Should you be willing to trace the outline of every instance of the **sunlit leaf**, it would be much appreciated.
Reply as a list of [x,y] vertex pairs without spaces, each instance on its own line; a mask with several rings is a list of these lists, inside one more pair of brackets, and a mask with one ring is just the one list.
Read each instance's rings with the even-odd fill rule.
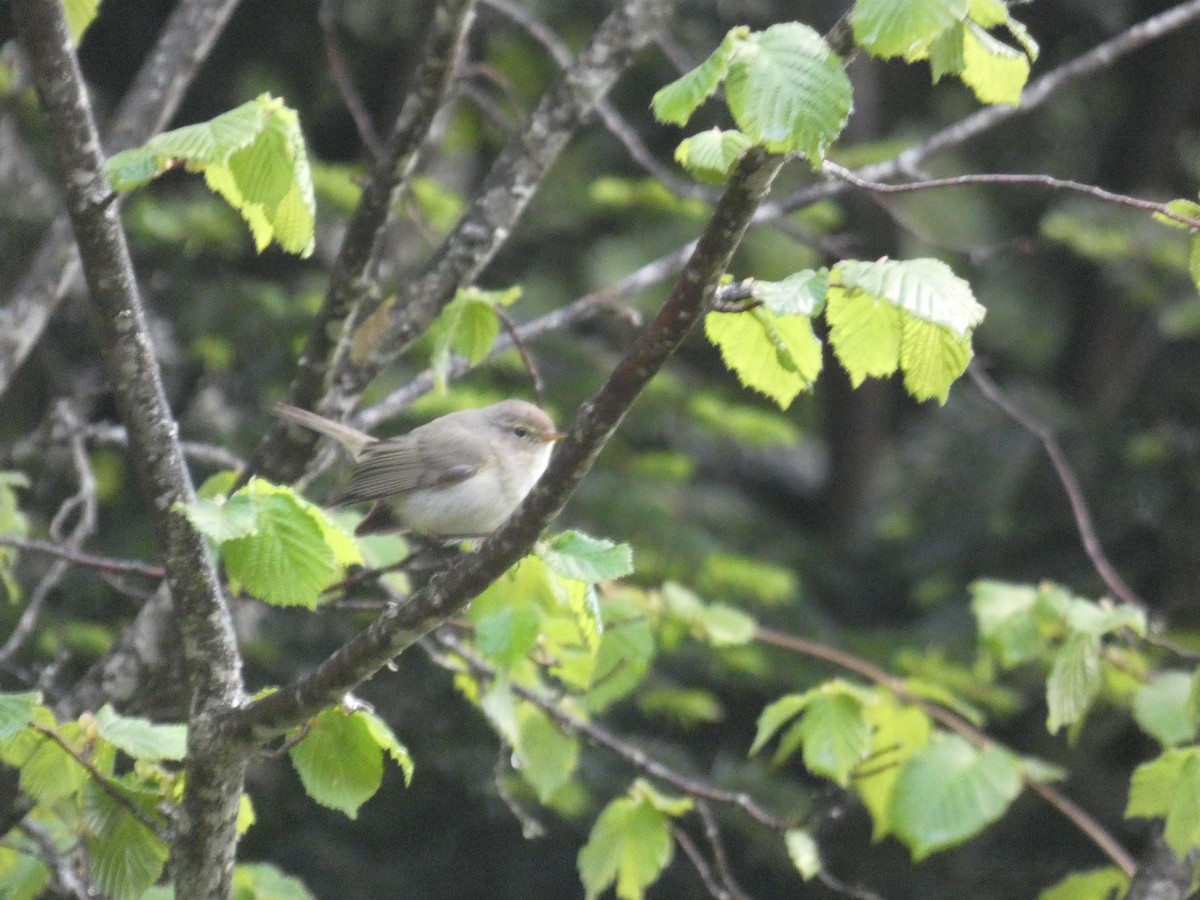
[[810,832],[804,829],[791,829],[785,833],[785,845],[789,856],[801,877],[807,882],[821,871],[821,863],[818,845]]
[[100,735],[124,752],[137,759],[150,760],[182,760],[186,752],[187,729],[185,725],[173,724],[157,724],[143,718],[122,716],[116,712],[110,704],[105,704],[95,715],[94,719]]
[[706,183],[717,184],[724,182],[729,178],[739,160],[754,143],[741,132],[713,128],[686,139],[679,144],[674,154],[675,160],[699,180]]
[[763,307],[746,312],[732,313],[709,313],[705,318],[705,332],[710,341],[717,346],[727,367],[736,373],[742,384],[771,398],[782,408],[786,408],[800,392],[810,387],[822,365],[821,346],[813,332],[810,320],[804,316],[776,316]]
[[340,708],[322,711],[307,726],[301,739],[289,748],[289,756],[309,796],[322,805],[343,812],[351,819],[356,818],[359,807],[376,793],[382,781],[383,771],[383,752],[370,726],[363,717]]
[[965,18],[968,10],[968,0],[858,0],[853,7],[850,20],[856,42],[871,54],[883,58],[900,56],[909,61],[924,58],[931,44],[947,29]]
[[671,860],[673,844],[668,826],[668,817],[646,800],[623,797],[612,800],[597,819],[587,842],[578,854],[578,867],[588,900],[593,900],[614,883],[617,897],[623,900],[642,900],[647,887],[655,881]]
[[1139,727],[1166,747],[1176,746],[1194,740],[1197,732],[1197,719],[1189,704],[1193,678],[1192,673],[1184,671],[1169,671],[1159,673],[1139,688],[1133,697],[1133,716]]
[[1100,647],[1099,639],[1093,635],[1081,632],[1077,632],[1070,635],[1056,653],[1047,682],[1047,701],[1049,709],[1047,727],[1051,733],[1056,733],[1063,725],[1070,725],[1083,718],[1099,690],[1101,682]]

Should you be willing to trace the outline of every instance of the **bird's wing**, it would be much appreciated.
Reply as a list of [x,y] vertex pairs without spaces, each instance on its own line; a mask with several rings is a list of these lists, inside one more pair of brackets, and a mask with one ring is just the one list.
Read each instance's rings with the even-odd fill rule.
[[347,486],[330,500],[331,506],[371,500],[381,500],[418,489],[450,485],[466,480],[478,472],[484,461],[482,454],[456,452],[453,459],[447,458],[445,452],[439,453],[429,446],[429,436],[420,427],[407,435],[380,441],[364,450]]

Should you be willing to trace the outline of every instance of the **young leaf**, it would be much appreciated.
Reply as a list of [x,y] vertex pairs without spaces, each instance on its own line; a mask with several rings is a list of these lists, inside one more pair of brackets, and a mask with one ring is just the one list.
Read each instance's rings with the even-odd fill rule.
[[517,711],[518,741],[513,750],[520,761],[519,771],[535,792],[542,803],[549,803],[557,792],[569,781],[577,765],[580,749],[578,739],[564,733],[540,710],[528,704],[522,704]]
[[[829,778],[843,787],[847,786],[855,767],[865,759],[870,746],[870,730],[861,699],[843,691],[817,690],[805,709],[799,723],[793,727],[796,738],[802,743],[804,766],[813,774]],[[790,748],[789,736],[785,736],[780,747],[780,754],[786,755]]]
[[56,742],[36,732],[28,732],[31,750],[27,758],[19,765],[20,773],[19,781],[22,790],[39,803],[48,805],[74,794],[86,783],[89,776],[87,770],[70,754]]
[[1032,659],[1039,653],[1043,643],[1035,615],[1037,591],[1033,586],[986,580],[980,580],[971,585],[972,600],[971,609],[976,619],[980,637],[999,658],[1003,666],[1012,667]]
[[229,498],[199,499],[191,504],[178,504],[178,511],[182,512],[196,529],[217,543],[221,543],[254,534],[257,527],[258,508],[250,497],[238,492]]
[[800,713],[812,699],[813,692],[809,691],[801,694],[790,694],[778,699],[767,706],[759,716],[755,738],[748,753],[753,756],[777,733],[782,726]]
[[864,706],[872,737],[872,755],[854,779],[853,786],[873,819],[872,840],[877,841],[892,832],[891,810],[895,785],[904,764],[928,745],[933,731],[932,722],[928,714],[917,706],[903,706],[891,697]]
[[654,635],[645,619],[637,617],[637,610],[630,604],[623,604],[610,600],[605,611],[621,626],[605,628],[596,654],[591,685],[585,698],[588,711],[599,713],[634,689],[642,680],[649,668],[655,653]]
[[1119,897],[1124,896],[1129,886],[1129,877],[1115,865],[1082,872],[1075,872],[1039,893],[1038,900],[1095,900],[1099,898]]
[[1200,845],[1200,805],[1196,799],[1200,794],[1200,758],[1193,756],[1186,760],[1180,770],[1179,775],[1164,822],[1163,838],[1179,859],[1185,859],[1194,848]]
[[382,781],[383,769],[383,752],[366,720],[361,715],[338,708],[323,711],[309,723],[307,733],[288,752],[308,795],[322,805],[341,811],[352,819],[356,818],[359,807],[377,791]]
[[[119,803],[106,792],[93,785],[87,793],[86,816],[88,827],[87,845],[92,866],[91,877],[100,895],[115,900],[137,900],[151,887],[161,874],[168,855],[168,846],[135,817],[125,805]],[[132,800],[148,811],[152,810],[152,803],[138,798]]]
[[910,62],[924,58],[933,42],[949,28],[967,17],[969,0],[858,0],[853,7],[850,20],[856,42],[874,56],[885,58],[900,56]]
[[674,154],[675,160],[700,181],[709,184],[720,184],[727,180],[739,160],[754,143],[740,131],[713,128],[686,139],[679,144]]
[[0,693],[0,741],[6,741],[11,739],[29,723],[33,717],[35,709],[41,702],[41,693],[36,691],[17,693]]
[[650,782],[643,778],[637,778],[630,789],[630,796],[636,800],[643,800],[647,802],[657,810],[672,818],[676,818],[685,814],[693,809],[694,803],[691,797],[670,795],[660,791]]
[[645,799],[622,797],[611,801],[596,820],[587,842],[578,854],[578,868],[588,900],[593,900],[615,882],[617,896],[623,900],[641,900],[647,887],[654,882],[670,861],[673,847],[666,815]]
[[709,313],[705,318],[705,335],[720,351],[726,366],[736,373],[742,384],[771,398],[782,408],[786,408],[802,390],[809,388],[819,372],[822,364],[820,343],[813,333],[810,320],[804,316],[777,316],[763,307],[746,312],[732,313]]
[[234,866],[233,876],[234,900],[312,900],[312,895],[299,879],[285,874],[274,866],[266,863],[240,863]]
[[721,603],[716,603],[707,606],[700,610],[692,623],[700,637],[716,647],[743,645],[753,640],[758,625],[754,618],[738,609]]
[[652,108],[656,117],[665,124],[684,125],[699,106],[713,94],[727,75],[730,58],[736,45],[750,35],[749,28],[742,26],[730,30],[719,46],[704,63],[657,91],[652,100]]
[[471,618],[475,625],[475,644],[483,654],[501,666],[510,667],[526,657],[536,644],[543,616],[533,604],[518,598],[513,602],[500,605],[490,611],[475,615],[475,607],[478,601],[473,605]]
[[828,270],[823,268],[816,270],[802,270],[778,282],[755,280],[751,286],[752,295],[777,316],[796,315],[812,317],[823,312],[828,285]]
[[1125,813],[1126,818],[1140,817],[1145,818],[1161,817],[1166,815],[1178,790],[1183,767],[1200,758],[1200,748],[1190,748],[1168,750],[1155,759],[1137,766],[1131,779],[1129,797]]
[[853,386],[858,387],[867,377],[888,377],[897,370],[900,361],[902,314],[895,306],[865,292],[848,292],[836,290],[831,292],[825,316],[830,326],[830,343],[835,347]]
[[740,130],[753,141],[776,153],[800,152],[819,168],[827,147],[840,133],[847,121],[852,105],[852,89],[841,60],[815,31],[805,25],[793,22],[775,25],[762,32],[749,35],[731,58],[725,83],[729,108]]
[[64,0],[64,9],[72,42],[77,45],[86,29],[95,20],[101,0]]
[[1158,674],[1138,688],[1133,698],[1133,718],[1143,731],[1157,740],[1166,748],[1190,742],[1195,739],[1198,724],[1194,712],[1189,705],[1192,687],[1192,674],[1184,671],[1166,671]]
[[805,829],[791,829],[785,833],[785,844],[789,857],[799,873],[806,882],[821,872],[821,863],[818,845],[810,832]]
[[920,861],[934,852],[963,842],[999,818],[1021,790],[1020,767],[1007,751],[994,747],[979,751],[957,735],[948,735],[932,743],[904,763],[896,782],[890,816],[894,833],[908,845],[915,861]]
[[961,376],[972,358],[971,341],[968,335],[957,336],[945,328],[912,318],[905,318],[902,329],[900,366],[904,373],[904,385],[909,394],[919,401],[934,399],[943,404],[947,401],[950,386]]
[[368,733],[372,739],[401,769],[406,786],[410,786],[414,775],[414,763],[408,750],[398,739],[388,724],[374,713],[368,710],[362,709],[355,712],[367,727]]
[[942,261],[928,257],[909,260],[882,260],[871,262],[848,260],[838,263],[830,274],[830,291],[836,288],[847,293],[860,292],[888,302],[914,317],[949,329],[959,336],[967,334],[983,320],[986,311],[975,299],[969,284],[958,276]]
[[538,554],[554,572],[565,577],[589,583],[596,583],[620,578],[631,573],[633,569],[631,548],[626,544],[618,544],[602,538],[594,538],[577,531],[568,531],[557,535],[538,547]]
[[94,719],[99,735],[136,760],[182,760],[186,753],[186,726],[174,724],[155,724],[144,718],[126,717],[117,713],[110,704],[105,704],[95,715]]
[[500,324],[496,311],[498,306],[509,306],[521,296],[521,290],[515,287],[504,291],[484,291],[477,288],[461,289],[454,298],[442,311],[428,331],[432,344],[431,361],[438,389],[444,391],[452,355],[456,353],[466,358],[471,365],[476,365],[484,359],[490,351],[499,332]]
[[30,853],[23,853],[8,847],[0,846],[0,894],[7,900],[38,900],[43,897],[50,880],[49,870],[41,860]]
[[1055,733],[1064,725],[1069,725],[1083,718],[1099,690],[1101,682],[1100,647],[1099,637],[1086,633],[1076,632],[1071,634],[1057,651],[1047,682],[1047,701],[1049,709],[1047,727],[1051,733]]
[[972,22],[968,22],[962,31],[962,54],[963,66],[960,76],[963,82],[970,87],[981,103],[1018,105],[1022,91],[1028,79],[1030,68],[1029,58],[1025,52],[1009,47]]

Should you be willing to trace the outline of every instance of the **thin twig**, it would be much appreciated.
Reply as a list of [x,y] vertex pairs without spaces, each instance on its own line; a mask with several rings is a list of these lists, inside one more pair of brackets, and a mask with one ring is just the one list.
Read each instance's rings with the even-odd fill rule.
[[1200,230],[1200,220],[1176,212],[1167,204],[1116,193],[1091,184],[1035,173],[981,173],[900,183],[886,183],[861,177],[850,170],[831,162],[826,162],[825,171],[857,187],[879,194],[897,194],[974,185],[1029,185],[1081,193],[1103,201],[1158,214],[1195,230]]
[[330,0],[321,0],[318,15],[330,74],[364,144],[373,159],[379,160],[383,152],[383,146],[366,110],[361,96],[354,85],[348,70],[337,29],[336,17]]
[[496,763],[493,769],[493,784],[499,797],[507,809],[520,824],[523,837],[528,840],[543,838],[547,833],[547,829],[512,793],[504,782],[513,750],[502,738],[498,747]]
[[[958,715],[911,692],[903,680],[870,662],[847,651],[801,637],[758,626],[755,638],[764,643],[828,662],[859,675],[884,687],[905,702],[918,707],[948,729],[958,734],[981,750],[1001,745]],[[1052,787],[1038,781],[1034,776],[1022,769],[1021,778],[1023,783],[1040,795],[1090,839],[1125,873],[1131,875],[1137,866],[1135,860],[1108,831],[1086,812]]]
[[717,872],[729,895],[735,900],[750,900],[738,884],[732,872],[721,836],[718,822],[711,808],[702,800],[696,800],[694,806],[703,823],[705,836],[709,844]]
[[533,390],[539,406],[544,404],[544,381],[535,360],[526,343],[520,336],[516,323],[508,312],[497,305],[494,311],[508,335],[513,345],[517,350],[531,379]]
[[727,888],[719,883],[714,876],[712,868],[692,839],[682,827],[673,822],[669,825],[672,836],[692,864],[708,892],[716,900],[733,900],[732,896]]
[[26,817],[18,827],[37,848],[39,857],[53,873],[59,888],[79,900],[90,900],[95,896],[77,870],[59,849],[49,829],[43,825]]
[[155,836],[166,843],[169,839],[163,829],[164,823],[155,822],[146,811],[133,802],[111,778],[97,768],[91,761],[53,729],[36,722],[31,722],[29,727],[46,737],[57,745],[90,774],[96,784],[116,802],[127,809],[134,818]]
[[41,553],[61,558],[77,565],[110,573],[132,574],[154,579],[162,579],[165,575],[165,571],[162,567],[149,564],[136,560],[129,560],[100,556],[77,550],[67,545],[36,539],[5,535],[0,537],[0,546],[6,546],[29,552]]

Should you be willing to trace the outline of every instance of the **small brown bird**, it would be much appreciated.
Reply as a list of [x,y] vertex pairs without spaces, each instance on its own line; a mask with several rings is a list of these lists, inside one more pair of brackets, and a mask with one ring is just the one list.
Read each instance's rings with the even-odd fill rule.
[[547,414],[535,405],[519,400],[505,400],[490,406],[453,412],[428,422],[406,434],[380,440],[351,427],[293,406],[276,404],[275,413],[336,440],[349,450],[356,463],[348,485],[330,500],[331,507],[369,501],[377,504],[357,528],[359,534],[390,530],[408,530],[437,538],[456,539],[486,535],[500,526],[527,495],[547,467],[553,443],[563,438]]

